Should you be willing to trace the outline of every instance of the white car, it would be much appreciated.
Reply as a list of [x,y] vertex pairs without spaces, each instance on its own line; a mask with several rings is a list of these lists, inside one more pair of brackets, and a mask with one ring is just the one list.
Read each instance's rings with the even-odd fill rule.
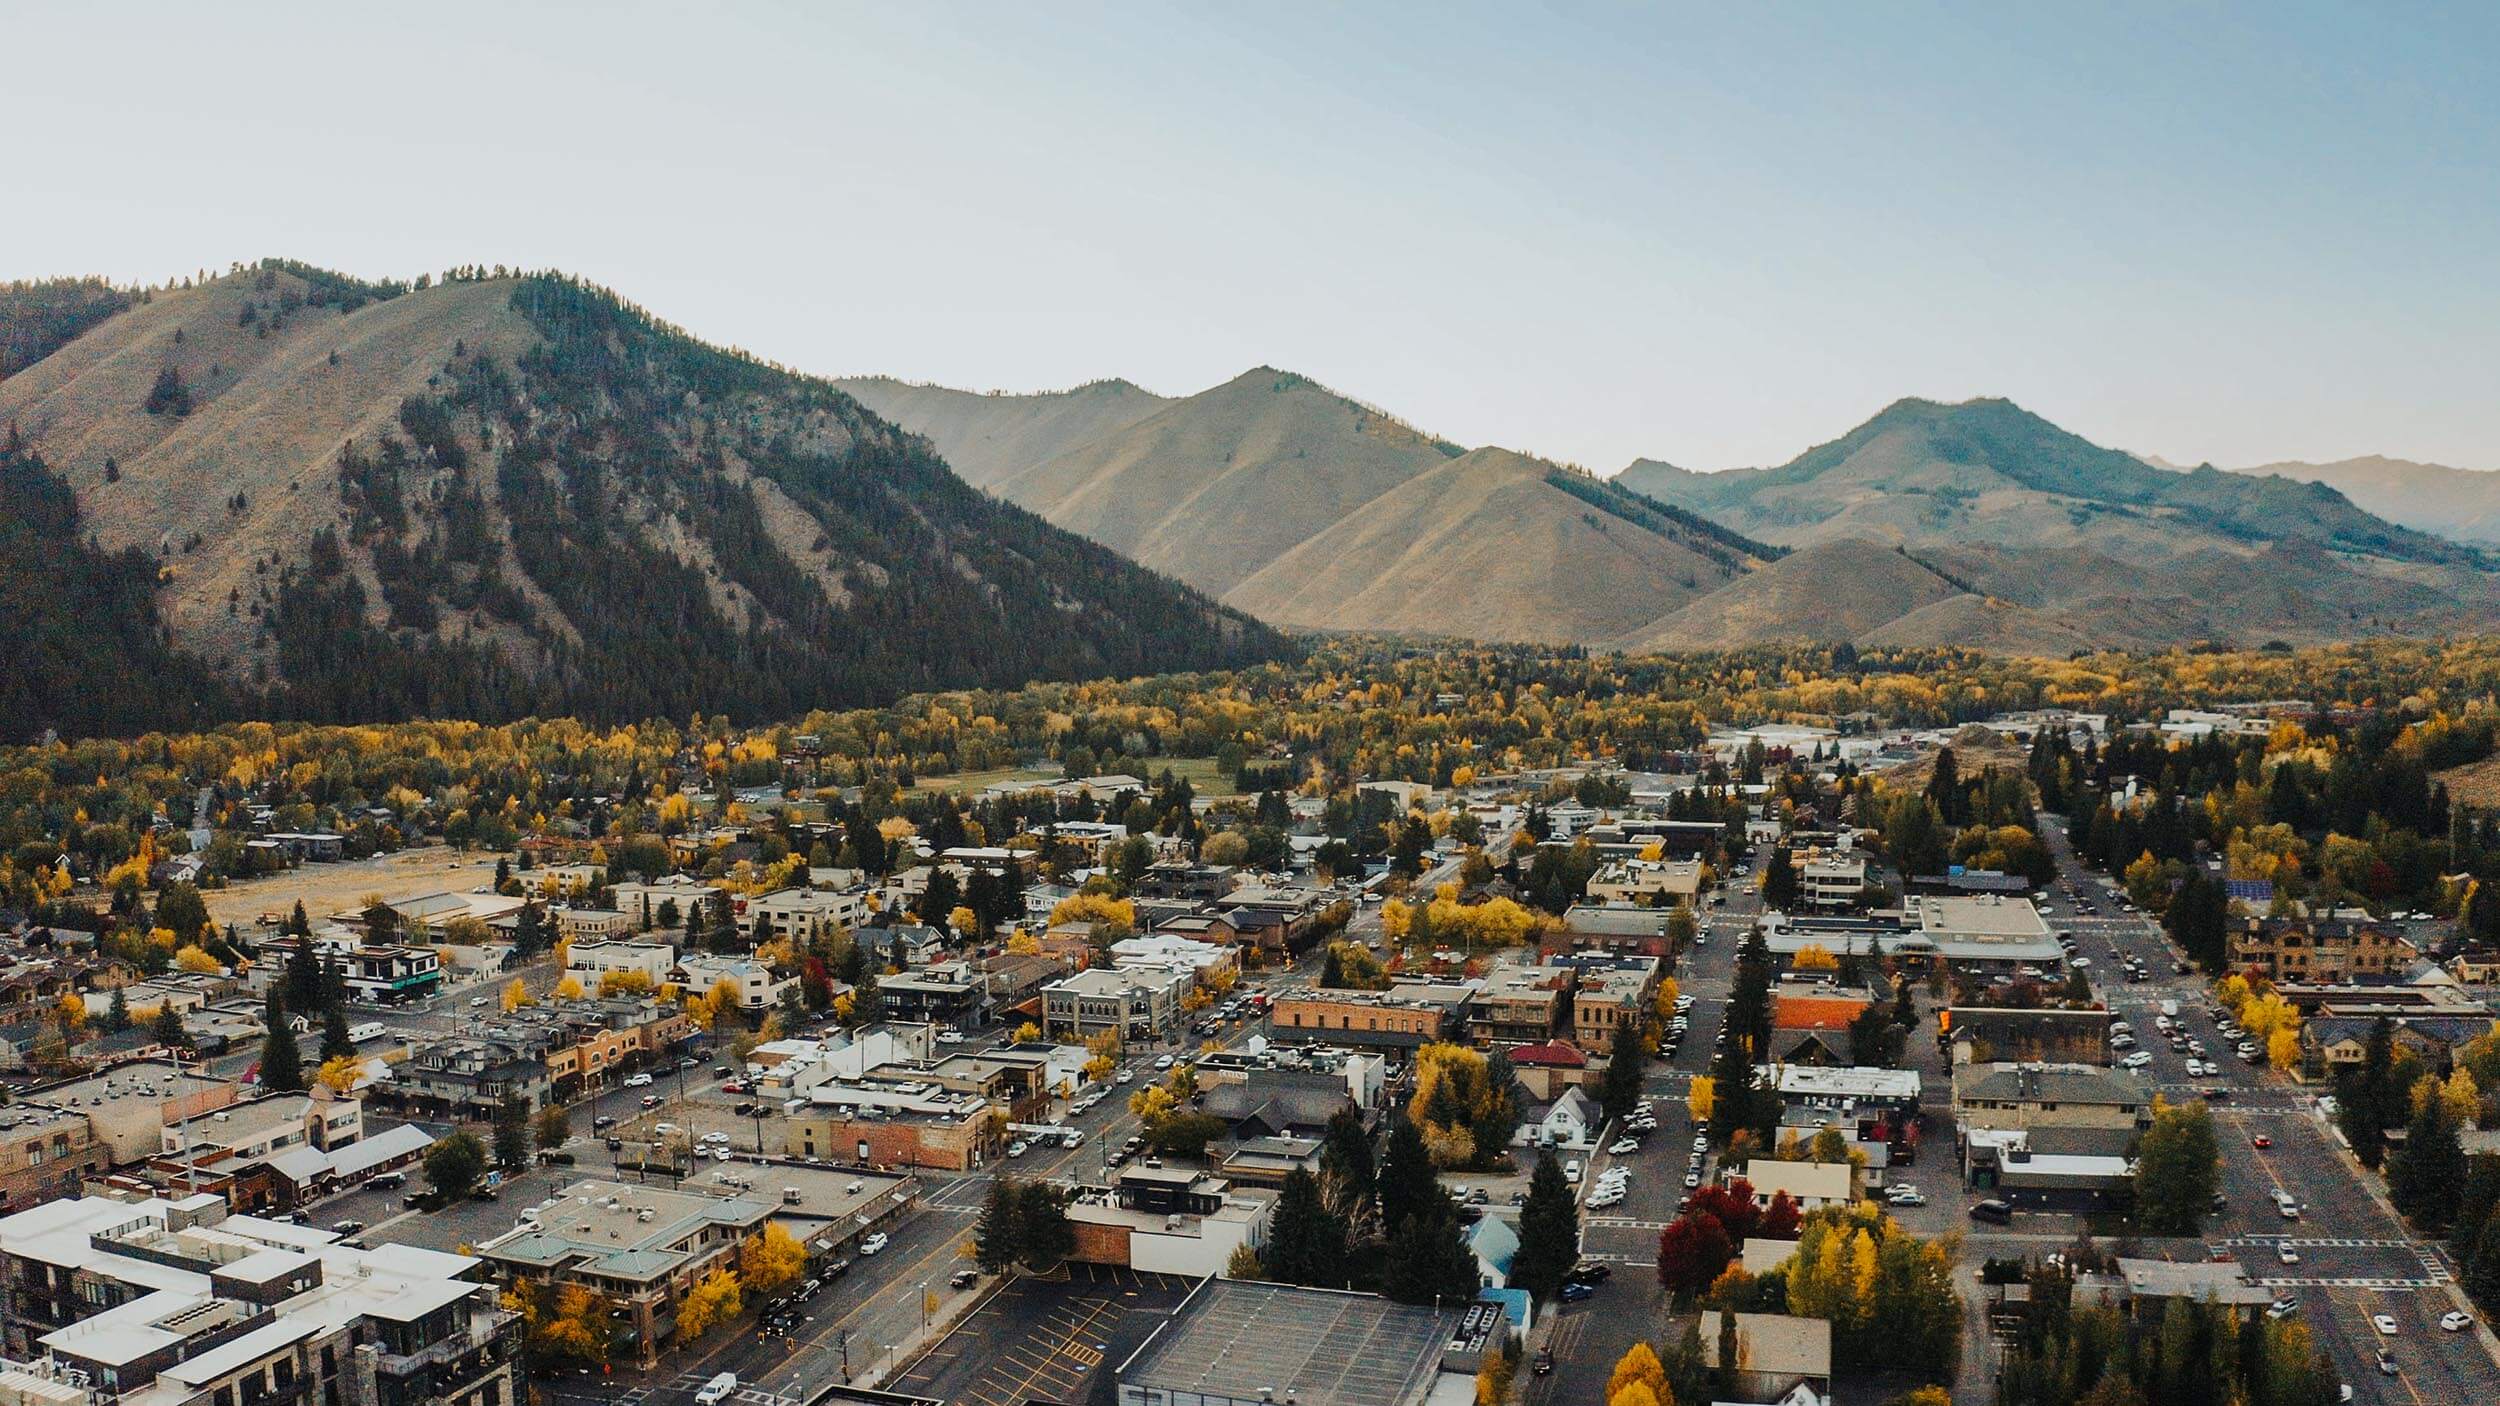
[[860,1243],[860,1253],[865,1256],[873,1256],[883,1251],[890,1243],[888,1237],[882,1233],[872,1233]]
[[1135,1070],[1127,1068],[1122,1068],[1117,1072],[1115,1079],[1117,1083],[1125,1085],[1133,1082],[1135,1078]]
[[1692,1150],[1696,1152],[1704,1152],[1708,1150],[1709,1143],[1707,1138],[1698,1136],[1693,1139]]
[[1174,1061],[1172,1055],[1166,1054],[1157,1057],[1154,1062],[1154,1067],[1158,1070],[1169,1070],[1173,1065]]
[[1640,1145],[1636,1138],[1626,1137],[1618,1140],[1609,1147],[1609,1154],[1619,1156],[1637,1152]]
[[1019,1158],[1025,1155],[1029,1149],[1028,1143],[1022,1140],[1017,1140],[1010,1143],[1007,1149],[1007,1154],[1011,1157]]
[[1924,1206],[1927,1202],[1928,1198],[1914,1186],[1901,1185],[1890,1188],[1886,1194],[1886,1200],[1891,1204],[1905,1206]]
[[2386,1337],[2398,1336],[2398,1324],[2392,1316],[2385,1314],[2372,1315],[2371,1323],[2375,1331],[2380,1335]]
[[2463,1332],[2471,1328],[2474,1321],[2471,1315],[2462,1311],[2450,1311],[2439,1320],[2440,1329],[2451,1332]]
[[2300,1263],[2300,1257],[2298,1253],[2288,1242],[2278,1244],[2277,1255],[2279,1263],[2286,1265],[2295,1265]]
[[936,1037],[936,1043],[943,1045],[953,1045],[962,1043],[966,1037],[960,1032],[952,1029],[939,1032]]

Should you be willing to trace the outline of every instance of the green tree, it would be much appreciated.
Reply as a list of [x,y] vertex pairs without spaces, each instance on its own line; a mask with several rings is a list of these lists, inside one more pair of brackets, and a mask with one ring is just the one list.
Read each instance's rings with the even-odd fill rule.
[[1333,1115],[1324,1129],[1320,1154],[1320,1177],[1330,1205],[1342,1214],[1350,1214],[1372,1199],[1377,1176],[1371,1139],[1360,1117],[1349,1106]]
[[498,1106],[493,1125],[494,1149],[496,1160],[508,1169],[526,1166],[530,1157],[528,1103],[518,1094],[507,1094]]
[[982,1214],[975,1231],[975,1259],[986,1272],[998,1273],[1016,1261],[1022,1249],[1021,1199],[1017,1185],[1012,1179],[1001,1176],[993,1180]]
[[357,1054],[343,1007],[334,1005],[325,1012],[321,1050],[322,1061],[338,1058],[353,1058]]
[[262,1088],[275,1092],[301,1092],[307,1087],[300,1053],[286,1009],[277,991],[274,987],[265,1003],[264,1018],[266,1028],[259,1066],[258,1080]]
[[2475,1251],[2464,1278],[2464,1287],[2470,1298],[2487,1312],[2500,1312],[2500,1210],[2487,1217],[2477,1239]]
[[464,1130],[457,1131],[434,1144],[424,1156],[423,1167],[428,1182],[442,1201],[455,1201],[467,1196],[476,1186],[486,1171],[486,1150],[474,1135]]
[[1076,1248],[1075,1230],[1066,1213],[1064,1200],[1057,1189],[1043,1182],[1031,1182],[1020,1187],[1017,1199],[1018,1240],[1023,1263],[1037,1269],[1047,1269],[1062,1263]]
[[2389,1198],[2425,1234],[2442,1233],[2457,1214],[2461,1189],[2466,1177],[2465,1157],[2454,1117],[2435,1088],[2409,1123],[2404,1147],[2396,1153],[2388,1174]]
[[1610,1041],[1608,1064],[1600,1082],[1599,1103],[1602,1114],[1607,1120],[1620,1120],[1635,1110],[1642,1100],[1642,1068],[1645,1058],[1644,1042],[1638,1023],[1628,1021],[1617,1026]]
[[1384,1292],[1388,1297],[1408,1304],[1470,1302],[1482,1285],[1477,1261],[1465,1242],[1456,1215],[1446,1211],[1440,1215],[1412,1217],[1390,1238]]
[[571,1113],[560,1105],[551,1103],[537,1114],[532,1131],[535,1144],[539,1150],[552,1152],[561,1149],[571,1136]]
[[117,987],[112,994],[108,1010],[107,1020],[111,1029],[117,1032],[128,1030],[133,1024],[125,990]]
[[1344,1222],[1326,1209],[1316,1177],[1299,1167],[1287,1175],[1277,1202],[1267,1250],[1263,1258],[1270,1276],[1283,1282],[1332,1288],[1343,1287],[1346,1277],[1346,1228]]
[[2466,1159],[2468,1168],[2448,1244],[2451,1257],[2460,1267],[2467,1266],[2474,1255],[2482,1228],[2500,1202],[2500,1156],[2480,1155]]
[[2165,1236],[2189,1236],[2198,1234],[2215,1190],[2218,1153],[2209,1112],[2200,1102],[2162,1107],[2156,1114],[2151,1128],[2140,1138],[2134,1182],[2137,1222],[2145,1234]]
[[1540,1152],[1519,1224],[1520,1245],[1513,1258],[1510,1283],[1541,1298],[1556,1295],[1579,1256],[1579,1213],[1572,1191],[1552,1150]]
[[1443,1195],[1425,1142],[1418,1127],[1402,1111],[1393,1115],[1390,1133],[1377,1175],[1376,1192],[1382,1225],[1394,1227],[1408,1219],[1428,1212]]
[[[179,1014],[169,1001],[159,1004],[150,1031],[160,1043],[170,1048],[187,1049],[191,1047],[191,1040],[183,1025]],[[300,1080],[300,1060],[297,1073]]]

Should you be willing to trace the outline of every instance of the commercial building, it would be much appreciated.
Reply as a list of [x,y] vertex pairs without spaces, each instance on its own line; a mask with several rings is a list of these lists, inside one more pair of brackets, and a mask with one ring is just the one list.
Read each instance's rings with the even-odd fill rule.
[[1493,1048],[1549,1042],[1565,1031],[1576,974],[1575,969],[1498,958],[1484,975],[1469,1021],[1469,1038],[1479,1046]]
[[113,1164],[109,1148],[98,1140],[86,1114],[34,1104],[0,1107],[0,1211],[15,1210],[62,1197],[77,1195],[86,1179],[100,1177]]
[[1142,1271],[1201,1277],[1222,1275],[1232,1255],[1244,1245],[1256,1252],[1265,1246],[1276,1197],[1267,1190],[1237,1190],[1226,1179],[1190,1169],[1130,1167],[1119,1172],[1107,1194],[1087,1193],[1068,1205],[1067,1214],[1075,1233],[1074,1261],[1127,1267]]
[[1276,991],[1269,1013],[1269,1032],[1276,1039],[1405,1049],[1453,1039],[1462,1031],[1481,984],[1472,981],[1451,983],[1396,982],[1383,992],[1320,988],[1289,988]]
[[779,1007],[786,993],[798,989],[798,975],[777,976],[772,968],[754,958],[682,953],[670,978],[690,992],[708,992],[720,983],[727,983],[734,992],[737,1006],[745,1012],[759,1012]]
[[1654,1007],[1659,985],[1661,961],[1654,956],[1583,954],[1558,958],[1554,964],[1572,971],[1574,979],[1565,1039],[1587,1055],[1607,1055],[1619,1029],[1637,1029],[1657,1015]]
[[2331,984],[2390,979],[2411,970],[2421,959],[2420,951],[2397,931],[2381,926],[2367,915],[2325,917],[2251,917],[2236,920],[2228,935],[2229,967],[2235,971],[2259,971],[2277,983]]
[[579,983],[586,992],[596,993],[609,975],[630,976],[648,981],[652,990],[667,981],[676,963],[676,950],[666,943],[620,940],[575,942],[567,950],[568,961],[565,974]]
[[2043,1128],[2134,1129],[2150,1125],[2153,1092],[2145,1081],[2128,1072],[2078,1064],[1995,1064],[1959,1066],[1953,1074],[1953,1111],[1959,1131],[1966,1137],[1974,1131]]
[[1580,904],[1566,910],[1561,928],[1545,940],[1548,955],[1570,950],[1612,951],[1657,957],[1673,956],[1669,936],[1673,910],[1618,904]]
[[717,1196],[615,1181],[585,1180],[567,1187],[553,1205],[535,1212],[529,1223],[477,1246],[478,1257],[506,1277],[548,1289],[579,1286],[607,1296],[617,1355],[650,1369],[675,1331],[678,1306],[684,1295],[714,1269],[735,1267],[741,1242],[762,1230],[775,1205],[760,1195]]
[[810,888],[791,888],[737,902],[735,918],[742,933],[757,945],[778,938],[789,938],[803,945],[819,937],[830,937],[840,931],[858,927],[871,916],[865,892],[839,892]]
[[277,1406],[516,1406],[522,1396],[514,1367],[520,1345],[519,1316],[502,1308],[476,1260],[399,1244],[355,1250],[324,1230],[230,1215],[222,1198],[202,1195],[128,1202],[97,1197],[58,1200],[0,1219],[0,1278],[9,1288],[0,1325],[10,1358],[49,1357],[84,1374],[87,1385],[127,1406]]
[[440,956],[429,946],[366,942],[354,936],[317,935],[310,938],[279,937],[262,940],[253,974],[256,991],[281,979],[289,963],[308,949],[313,958],[338,970],[350,1002],[375,1005],[406,1005],[436,994],[442,985]]
[[127,1165],[155,1156],[162,1150],[165,1127],[233,1105],[241,1099],[242,1089],[236,1082],[185,1070],[171,1060],[146,1060],[120,1065],[93,1075],[31,1090],[20,1101],[84,1116],[113,1165]]
[[1452,1399],[1440,1391],[1450,1377],[1472,1402],[1473,1376],[1485,1353],[1502,1350],[1501,1312],[1493,1307],[1484,1333],[1468,1334],[1471,1307],[1399,1305],[1375,1295],[1219,1278],[1207,1278],[1115,1372],[1117,1406],[1417,1406]]
[[1701,889],[1703,865],[1697,860],[1641,860],[1637,858],[1603,865],[1590,877],[1585,892],[1591,901],[1606,904],[1635,904],[1656,907],[1671,907],[1678,902],[1691,904]]
[[1797,866],[1799,898],[1806,906],[1826,910],[1839,910],[1856,906],[1866,886],[1867,863],[1864,856],[1851,851],[1814,853]]
[[992,1161],[1005,1149],[1006,1110],[977,1095],[944,1089],[924,1080],[872,1078],[826,1082],[810,1090],[807,1105],[784,1118],[784,1155],[801,1158],[815,1157],[877,1167],[924,1167],[961,1171]]
[[1125,1039],[1153,1039],[1170,1030],[1179,1019],[1183,999],[1195,981],[1187,971],[1094,968],[1048,984],[1042,988],[1044,1028],[1052,1033],[1080,1040],[1106,1032],[1117,1032]]
[[2105,1304],[2119,1307],[2147,1328],[2161,1323],[2173,1301],[2224,1306],[2244,1323],[2268,1307],[2276,1291],[2252,1282],[2238,1263],[2119,1258],[2114,1273],[2086,1273],[2075,1277],[2071,1301],[2077,1309]]

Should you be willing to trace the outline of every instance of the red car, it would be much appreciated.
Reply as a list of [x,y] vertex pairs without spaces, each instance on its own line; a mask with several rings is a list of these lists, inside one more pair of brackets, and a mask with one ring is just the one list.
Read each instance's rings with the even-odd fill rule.
[[2272,1145],[2270,1137],[2263,1135],[2256,1135],[2251,1138],[2252,1147],[2259,1149],[2269,1149]]

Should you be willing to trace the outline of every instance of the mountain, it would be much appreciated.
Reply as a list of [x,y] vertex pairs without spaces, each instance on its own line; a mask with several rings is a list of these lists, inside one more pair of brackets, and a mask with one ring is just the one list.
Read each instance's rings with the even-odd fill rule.
[[1673,501],[1687,482],[1701,476],[1695,472],[1661,461],[1644,458],[1635,460],[1612,479],[1618,486],[1660,500]]
[[994,483],[999,494],[1154,569],[1168,572],[1218,597],[1304,542],[1459,451],[1296,374],[1261,367],[1161,409],[1135,423],[1032,464]]
[[[136,603],[185,667],[211,669],[237,710],[314,718],[495,717],[561,712],[611,719],[722,711],[757,717],[884,701],[913,690],[1240,665],[1289,649],[1270,629],[964,484],[931,449],[833,386],[707,346],[608,294],[559,276],[462,275],[431,286],[365,282],[272,260],[197,286],[151,292],[60,333],[59,297],[43,302],[44,331],[26,301],[0,297],[0,345],[41,351],[0,385],[14,472],[32,486],[0,506],[0,526],[86,540],[88,557],[62,570],[155,571],[155,589]],[[6,735],[82,718],[37,709],[0,717]],[[70,496],[38,514],[48,479]]]
[[1856,641],[1906,613],[1965,594],[1961,586],[1902,550],[1865,539],[1834,539],[1807,546],[1649,622],[1628,634],[1627,647],[1638,652],[1699,649],[1797,639],[1831,642]]
[[1515,641],[1586,642],[1608,639],[1747,572],[1777,554],[1588,476],[1501,448],[1484,448],[1448,460],[1347,516],[1246,580],[1225,599],[1264,619],[1312,628],[1397,631]]
[[2325,463],[2279,462],[2234,471],[2253,476],[2272,476],[2329,486],[2363,509],[2402,526],[2476,546],[2500,546],[2500,473],[2374,456]]
[[2159,562],[2216,544],[2252,549],[2286,537],[2313,541],[2336,550],[2407,563],[2475,565],[2475,552],[2375,517],[2329,487],[2199,469],[2180,474],[2093,444],[2003,399],[1983,399],[1953,404],[1911,399],[1897,402],[1854,430],[1779,467],[1682,476],[1644,475],[1654,495],[1716,518],[1738,531],[1788,546],[1841,537],[1873,537],[1910,543],[2085,548],[2123,561]]
[[988,488],[1021,469],[1048,460],[1076,446],[1113,434],[1169,405],[1171,401],[1120,379],[1101,380],[1066,391],[1032,394],[986,394],[878,377],[836,379],[833,383],[882,418],[925,436],[956,473],[975,487]]

